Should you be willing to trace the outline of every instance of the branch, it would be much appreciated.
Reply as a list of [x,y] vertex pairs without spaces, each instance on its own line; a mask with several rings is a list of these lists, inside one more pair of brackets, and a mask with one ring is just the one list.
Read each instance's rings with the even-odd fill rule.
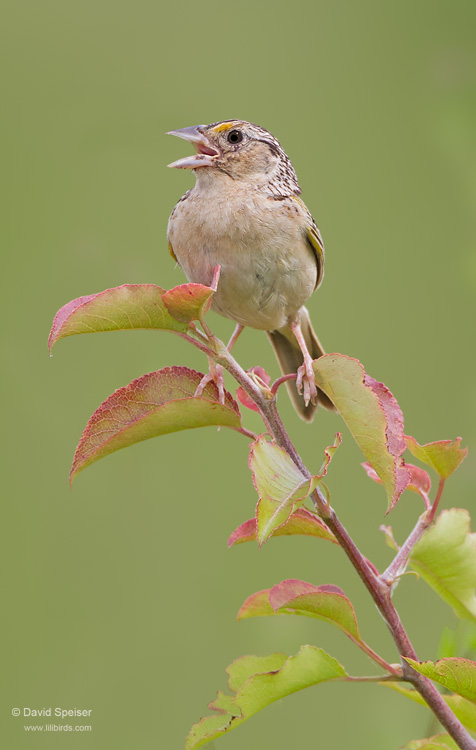
[[414,547],[428,527],[431,523],[430,512],[426,511],[420,517],[416,525],[413,529],[393,560],[384,572],[380,575],[380,580],[391,588],[396,580],[405,570]]
[[430,515],[431,521],[433,520],[437,510],[443,491],[445,483],[445,478],[440,477],[437,493],[433,504],[431,508]]
[[405,571],[410,556],[414,547],[428,527],[432,523],[441,498],[445,482],[443,476],[440,480],[436,496],[432,506],[425,512],[421,515],[416,525],[384,573],[380,576],[380,580],[385,583],[391,588],[396,579]]
[[[318,487],[311,496],[317,511],[334,534],[351,563],[366,587],[385,621],[400,655],[419,660],[392,601],[390,589],[386,582],[381,581],[357,547]],[[213,337],[213,343],[216,347],[216,361],[225,367],[257,405],[268,429],[278,445],[285,449],[296,465],[307,478],[311,476],[293,444],[280,418],[276,404],[276,395],[273,399],[266,398],[263,392],[233,358],[222,342]],[[412,669],[406,661],[402,660],[403,677],[415,687],[443,726],[462,750],[476,750],[476,743],[450,709],[434,685],[429,679]],[[438,506],[443,487],[441,481],[431,513]]]
[[386,682],[399,682],[404,681],[403,675],[393,674],[388,674],[381,676],[376,675],[366,676],[348,676],[343,678],[339,681],[348,682],[375,682],[379,683]]

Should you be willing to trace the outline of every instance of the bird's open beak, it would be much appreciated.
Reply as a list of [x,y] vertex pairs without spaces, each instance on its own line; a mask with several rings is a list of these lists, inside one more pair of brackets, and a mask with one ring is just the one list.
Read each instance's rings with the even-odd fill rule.
[[194,126],[167,132],[167,134],[177,136],[194,144],[197,153],[191,156],[180,159],[168,165],[173,168],[190,169],[207,166],[213,166],[215,160],[219,155],[219,151],[211,145],[201,130],[207,126],[200,126]]

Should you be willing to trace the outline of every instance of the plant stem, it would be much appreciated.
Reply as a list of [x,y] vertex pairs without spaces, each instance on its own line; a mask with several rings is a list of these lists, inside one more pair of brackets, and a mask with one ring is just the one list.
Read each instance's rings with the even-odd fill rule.
[[432,520],[429,511],[425,511],[420,517],[417,523],[400,549],[393,560],[384,572],[380,575],[380,580],[385,583],[391,588],[396,579],[404,572],[411,554],[415,545],[419,540],[430,524]]
[[429,516],[431,521],[432,521],[435,515],[441,498],[445,483],[445,478],[440,477],[437,493],[433,504],[431,508]]
[[[317,511],[334,534],[348,558],[369,592],[389,629],[400,656],[408,657],[419,660],[391,599],[391,591],[386,582],[381,581],[357,547],[318,487],[311,495]],[[267,427],[277,443],[287,452],[304,476],[309,477],[310,473],[295,448],[282,422],[277,410],[275,398],[269,400],[229,353],[223,343],[215,339],[218,353],[217,359],[233,376],[258,406]],[[427,704],[461,750],[476,750],[476,743],[453,713],[431,681],[411,668],[403,658],[402,665],[404,679],[411,683],[424,699]],[[443,487],[441,480],[432,510],[437,507]]]
[[279,387],[284,383],[290,380],[296,380],[297,375],[293,373],[291,374],[287,374],[282,376],[275,381],[272,385],[270,390],[274,397]]
[[216,358],[216,354],[212,350],[202,343],[187,334],[178,331],[174,331],[174,333],[182,338],[188,342],[192,344],[209,357]]
[[432,523],[441,498],[445,482],[445,478],[440,478],[439,484],[435,499],[432,506],[425,512],[420,517],[417,523],[391,563],[386,570],[380,577],[380,580],[385,583],[391,588],[395,580],[405,571],[408,561],[414,547],[428,527]]
[[367,656],[393,676],[399,679],[403,679],[402,668],[398,665],[391,665],[376,653],[368,644],[361,640],[360,641],[350,636],[350,638]]
[[395,682],[404,681],[404,679],[401,675],[387,674],[386,675],[356,676],[348,676],[340,679],[341,681],[348,682],[375,682],[379,683],[386,682]]
[[240,428],[236,430],[236,431],[248,438],[254,441],[258,439],[259,436],[255,433],[243,427]]

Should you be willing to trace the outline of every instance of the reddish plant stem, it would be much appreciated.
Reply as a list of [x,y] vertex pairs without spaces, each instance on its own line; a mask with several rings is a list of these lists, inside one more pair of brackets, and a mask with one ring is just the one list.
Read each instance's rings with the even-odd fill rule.
[[445,483],[445,478],[440,477],[437,493],[433,504],[431,508],[429,516],[431,521],[433,521],[435,515],[441,498]]
[[291,373],[293,374],[287,374],[282,376],[275,381],[272,385],[270,390],[273,395],[274,396],[277,392],[278,388],[284,383],[290,380],[296,380],[297,376],[295,373]]
[[201,342],[193,338],[189,335],[178,331],[174,331],[174,333],[182,338],[188,342],[192,344],[209,357],[216,359],[216,353],[212,351],[212,350]]
[[380,576],[380,580],[391,587],[394,582],[405,570],[414,547],[428,527],[432,523],[441,498],[445,482],[445,478],[440,478],[440,481],[434,502],[428,510],[421,515],[416,525],[384,573]]
[[236,431],[248,438],[254,441],[258,439],[259,436],[255,433],[245,428],[242,427],[236,430]]
[[[370,594],[387,625],[401,657],[407,657],[419,660],[391,599],[391,592],[389,586],[380,580],[364,557],[360,552],[334,511],[328,504],[321,491],[317,487],[311,496],[318,512],[332,531]],[[217,342],[218,360],[233,376],[258,406],[268,429],[276,441],[289,455],[304,475],[309,478],[310,473],[297,452],[282,422],[277,409],[275,399],[269,400],[234,359],[221,342]],[[402,665],[404,679],[411,683],[424,699],[439,721],[462,750],[476,750],[476,743],[453,713],[431,681],[411,668],[403,658]],[[437,506],[442,492],[441,481],[433,508]]]
[[354,639],[353,637],[349,636],[350,640],[368,656],[372,660],[386,671],[397,679],[403,679],[402,668],[398,665],[391,665],[372,649],[368,644],[361,640]]
[[400,549],[393,560],[384,572],[380,575],[380,580],[391,588],[396,579],[405,571],[408,561],[414,547],[428,527],[431,522],[430,515],[427,510],[420,517],[417,523]]

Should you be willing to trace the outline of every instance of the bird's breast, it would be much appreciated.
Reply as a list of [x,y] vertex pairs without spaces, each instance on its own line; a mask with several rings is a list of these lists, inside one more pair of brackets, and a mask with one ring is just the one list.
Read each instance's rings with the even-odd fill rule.
[[316,262],[304,233],[304,228],[296,212],[288,210],[283,201],[275,201],[256,193],[232,195],[222,192],[212,195],[193,190],[175,208],[169,220],[168,237],[178,261],[189,281],[211,284],[214,266],[221,265],[220,281],[212,305],[217,312],[246,326],[268,330],[280,329],[294,316],[313,291],[317,276]]

